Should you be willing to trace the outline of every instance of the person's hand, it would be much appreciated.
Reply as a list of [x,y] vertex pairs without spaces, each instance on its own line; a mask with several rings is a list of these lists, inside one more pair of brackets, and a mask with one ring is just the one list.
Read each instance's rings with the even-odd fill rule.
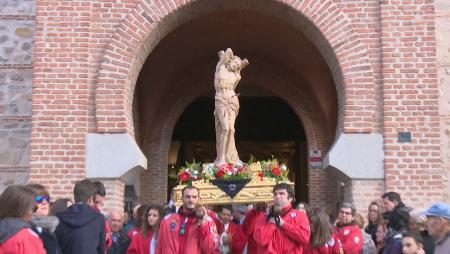
[[425,253],[424,249],[419,249],[417,252],[417,254],[425,254]]
[[279,216],[280,223],[279,224],[280,228],[281,226],[282,228],[285,223],[285,221],[281,218],[283,217]]
[[275,217],[271,217],[268,222],[271,223],[275,224],[276,226],[276,222],[274,218]]
[[[206,207],[202,206],[199,206],[196,211],[196,215],[199,220],[199,226],[200,226],[204,225],[207,221],[208,215]],[[200,216],[201,215],[203,216]]]

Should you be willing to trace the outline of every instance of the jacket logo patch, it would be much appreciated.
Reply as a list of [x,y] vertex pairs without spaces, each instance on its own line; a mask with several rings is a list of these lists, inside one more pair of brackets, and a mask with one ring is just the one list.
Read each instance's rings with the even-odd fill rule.
[[356,244],[359,244],[360,240],[359,237],[355,237],[354,239]]
[[297,217],[297,214],[294,212],[293,211],[290,215],[291,218],[293,218]]
[[344,232],[344,235],[349,235],[350,232],[347,228]]
[[170,229],[173,230],[177,229],[176,228],[177,224],[176,222],[172,222],[170,225]]

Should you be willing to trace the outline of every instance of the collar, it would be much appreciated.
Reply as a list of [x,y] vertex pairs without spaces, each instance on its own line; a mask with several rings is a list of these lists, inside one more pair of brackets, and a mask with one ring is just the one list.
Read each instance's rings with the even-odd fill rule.
[[191,211],[184,210],[184,207],[183,206],[179,208],[178,213],[183,216],[190,217],[195,215],[195,210]]
[[290,212],[292,209],[292,204],[288,204],[287,206],[283,208],[283,216]]
[[337,227],[341,228],[342,227],[352,226],[356,225],[356,223],[354,220],[349,223],[346,223],[346,224],[338,222],[337,225]]

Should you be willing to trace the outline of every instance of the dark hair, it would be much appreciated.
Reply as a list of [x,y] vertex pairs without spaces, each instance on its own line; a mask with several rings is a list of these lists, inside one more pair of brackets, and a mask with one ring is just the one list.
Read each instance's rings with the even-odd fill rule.
[[78,202],[87,203],[90,197],[92,199],[96,192],[96,188],[94,184],[89,180],[87,179],[83,179],[85,180],[78,181],[75,183],[74,190],[74,197],[75,203],[80,203]]
[[139,230],[141,229],[143,222],[143,215],[148,206],[149,205],[142,204],[137,210],[137,218],[134,219],[136,220],[135,227],[138,231]]
[[93,183],[96,189],[95,195],[96,194],[97,194],[103,197],[107,196],[106,195],[106,191],[103,183],[99,181],[94,181]]
[[328,215],[319,208],[310,208],[307,213],[310,222],[311,236],[311,241],[310,239],[311,244],[314,248],[322,246],[329,241],[332,237],[332,228],[330,224]]
[[352,216],[355,216],[356,211],[356,207],[352,204],[347,202],[342,203],[339,207],[339,210],[343,208],[350,208],[351,210]]
[[67,205],[68,202],[72,202],[73,204],[72,200],[71,200],[67,198],[60,198],[53,202],[53,204],[51,208],[50,213],[52,215],[57,215],[55,214],[63,211],[66,210],[68,206]]
[[39,184],[28,184],[24,186],[33,191],[36,195],[37,196],[46,196],[50,197],[50,195],[48,191],[47,191],[43,185]]
[[403,204],[400,196],[397,192],[388,192],[382,195],[383,200],[385,198],[386,198],[390,201],[393,202],[395,201],[399,204],[397,205]]
[[[159,225],[163,215],[163,211],[161,206],[153,204],[152,205],[148,205],[142,215],[141,214],[142,226],[141,225],[142,234],[146,237],[147,237],[151,229],[155,234],[158,232]],[[151,227],[148,222],[148,213],[151,211],[149,210],[154,210],[158,211],[159,216],[159,220],[155,226],[152,227],[154,228],[149,228]]]
[[419,243],[423,245],[424,243],[424,241],[421,235],[417,232],[410,231],[405,233],[404,233],[402,237],[405,238],[405,237],[409,237],[413,238],[416,243],[416,244],[420,244]]
[[30,189],[20,185],[9,185],[3,192],[0,196],[0,219],[3,219],[9,217],[24,219],[24,218],[29,215],[31,219],[31,215],[35,206],[35,192]]
[[294,198],[295,196],[294,190],[292,188],[289,184],[285,183],[277,183],[273,188],[273,193],[278,190],[286,190],[288,194],[288,198]]
[[184,194],[185,190],[189,190],[193,189],[197,190],[198,194],[200,193],[199,189],[197,187],[190,185],[187,186],[182,189],[182,196],[184,196]]
[[233,212],[233,210],[231,205],[222,205],[220,206],[219,207],[219,211],[222,212],[224,208],[225,209],[226,209],[232,212]]

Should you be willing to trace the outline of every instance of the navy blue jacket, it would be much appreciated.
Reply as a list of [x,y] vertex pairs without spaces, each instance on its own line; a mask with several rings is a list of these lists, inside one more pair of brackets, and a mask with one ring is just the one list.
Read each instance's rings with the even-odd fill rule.
[[78,203],[71,206],[63,212],[57,213],[57,217],[59,218],[60,222],[57,227],[55,232],[61,249],[64,254],[104,254],[105,252],[106,239],[105,226],[105,219],[103,215],[90,206],[84,203]]

